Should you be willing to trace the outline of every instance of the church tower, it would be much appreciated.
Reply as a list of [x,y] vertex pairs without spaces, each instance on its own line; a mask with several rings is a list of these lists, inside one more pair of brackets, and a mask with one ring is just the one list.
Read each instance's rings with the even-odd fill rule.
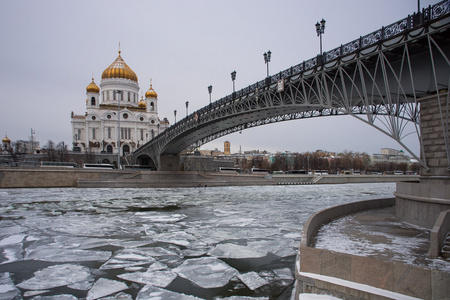
[[229,141],[225,141],[224,144],[224,155],[231,155],[231,148],[230,143]]
[[156,114],[158,113],[157,106],[157,100],[158,102],[157,96],[158,98],[157,94],[152,87],[152,83],[150,83],[150,87],[148,91],[145,94],[147,108],[147,112]]
[[86,96],[87,94],[86,105],[88,110],[91,108],[98,108],[100,104],[100,88],[95,84],[94,79],[95,78],[92,78],[92,82],[86,87]]

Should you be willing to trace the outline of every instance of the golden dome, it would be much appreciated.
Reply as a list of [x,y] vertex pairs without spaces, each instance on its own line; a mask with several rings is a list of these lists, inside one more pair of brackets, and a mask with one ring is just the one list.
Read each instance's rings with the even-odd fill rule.
[[3,144],[4,143],[10,143],[11,141],[7,136],[6,134],[4,139],[2,139]]
[[94,79],[95,78],[92,78],[92,82],[86,87],[86,91],[89,92],[94,93],[98,93],[100,92],[100,88],[95,84]]
[[148,91],[146,92],[145,97],[148,98],[157,98],[157,93],[153,90],[152,85],[151,83],[150,86],[150,87]]
[[123,78],[138,82],[138,79],[136,75],[132,69],[126,64],[120,55],[121,51],[119,51],[119,55],[115,61],[107,68],[106,68],[102,74],[102,79],[117,78]]
[[143,98],[142,96],[141,99],[138,104],[138,107],[141,108],[146,108],[146,103]]

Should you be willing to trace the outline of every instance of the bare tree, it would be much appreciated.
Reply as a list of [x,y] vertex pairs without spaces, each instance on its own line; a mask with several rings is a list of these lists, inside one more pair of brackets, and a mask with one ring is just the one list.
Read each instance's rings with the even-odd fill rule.
[[19,161],[20,161],[20,157],[21,157],[23,153],[21,151],[21,143],[19,142],[13,142],[8,146],[4,147],[4,149],[11,157],[16,166]]
[[48,143],[44,146],[43,151],[46,155],[46,159],[49,161],[56,161],[57,159],[57,153],[56,149],[55,144],[52,140],[48,140]]
[[56,151],[58,155],[61,162],[66,161],[67,161],[68,157],[68,149],[67,144],[66,146],[64,142],[59,142],[56,146]]

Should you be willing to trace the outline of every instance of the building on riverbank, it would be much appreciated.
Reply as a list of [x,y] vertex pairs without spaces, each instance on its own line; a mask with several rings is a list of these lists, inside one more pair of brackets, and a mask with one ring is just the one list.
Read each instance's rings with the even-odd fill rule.
[[[95,155],[99,153],[110,154],[116,154],[120,151],[121,157],[132,152],[169,127],[169,122],[167,118],[161,120],[158,115],[158,96],[151,84],[144,96],[139,99],[139,88],[138,78],[134,71],[127,65],[121,56],[121,50],[113,63],[103,71],[99,88],[92,77],[91,83],[86,88],[86,113],[78,115],[72,112],[71,117],[73,145],[74,152],[88,152]],[[105,158],[104,163],[113,163],[109,158]]]

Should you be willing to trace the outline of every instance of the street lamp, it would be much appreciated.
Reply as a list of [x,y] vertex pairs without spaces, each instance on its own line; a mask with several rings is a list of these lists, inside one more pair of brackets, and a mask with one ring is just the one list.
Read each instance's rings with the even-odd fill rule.
[[120,156],[120,118],[120,96],[118,96],[122,94],[122,91],[118,90],[117,90],[114,92],[118,94],[117,101],[118,99],[118,112],[117,119],[117,138],[118,156],[118,161],[117,163],[118,169],[121,169]]
[[208,90],[209,94],[210,106],[211,104],[211,97],[212,89],[212,85],[210,85],[209,87],[208,85]]
[[188,115],[188,111],[189,101],[187,101],[185,102],[186,108],[186,118]]
[[234,71],[231,73],[231,77],[233,84],[233,94],[235,91],[235,83],[236,75],[236,71]]
[[267,77],[269,77],[269,63],[271,59],[271,51],[269,50],[268,52],[263,54],[265,63],[266,63],[267,67]]
[[174,125],[176,122],[176,118],[177,110],[174,110],[174,118],[175,120]]
[[322,34],[324,34],[325,24],[326,22],[323,18],[320,22],[320,23],[318,22],[315,24],[317,35],[318,36],[320,37],[320,54],[322,57]]

